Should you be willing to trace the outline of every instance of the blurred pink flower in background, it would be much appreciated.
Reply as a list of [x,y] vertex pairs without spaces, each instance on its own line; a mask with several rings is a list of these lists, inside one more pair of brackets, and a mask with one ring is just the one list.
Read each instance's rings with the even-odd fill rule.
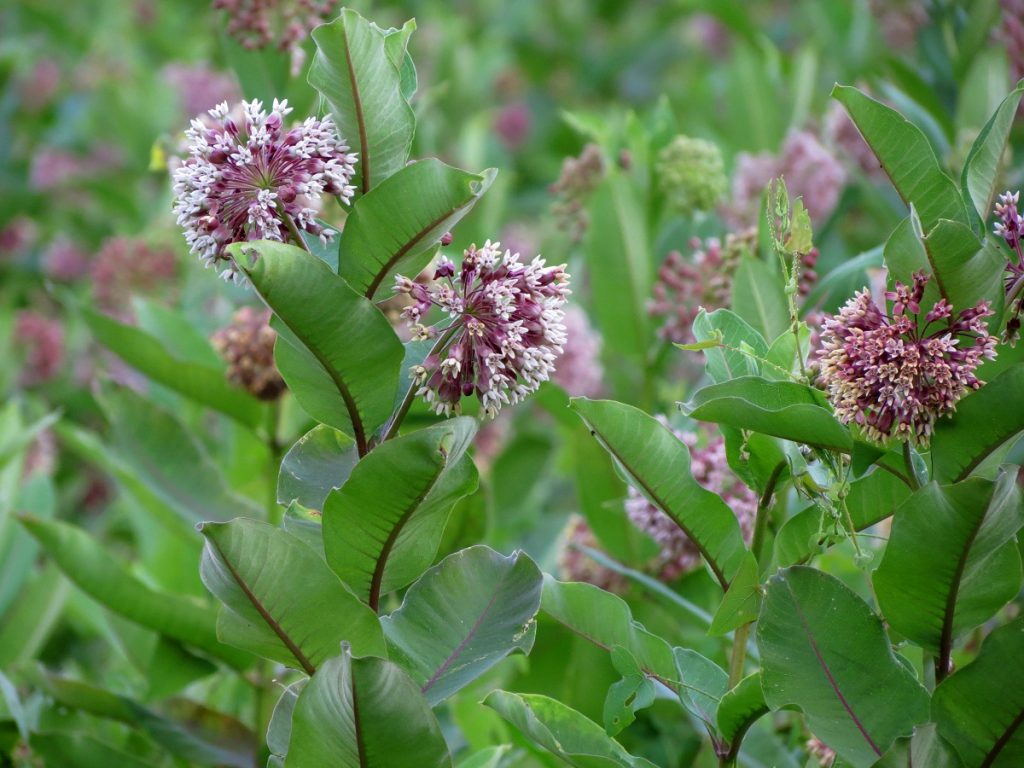
[[532,115],[528,105],[524,102],[520,101],[506,105],[499,110],[494,122],[494,128],[506,149],[513,151],[520,149],[528,137],[532,123]]
[[577,305],[568,305],[563,321],[566,329],[566,340],[563,353],[556,363],[553,378],[570,396],[597,397],[604,391],[604,371],[600,361],[601,345],[601,337],[592,326],[586,313]]
[[48,244],[41,257],[42,268],[47,277],[62,282],[70,282],[83,276],[89,272],[90,267],[88,258],[85,252],[76,245],[68,236],[58,235]]
[[824,117],[824,131],[831,145],[835,147],[838,155],[852,167],[859,169],[873,180],[881,180],[885,178],[885,173],[875,155],[842,105],[833,102]]
[[212,70],[202,65],[188,65],[172,61],[162,69],[162,78],[176,91],[184,113],[188,118],[205,113],[222,102],[235,102],[241,98],[241,92],[232,74]]
[[29,113],[38,113],[48,106],[58,91],[61,81],[61,71],[59,66],[52,58],[43,58],[36,62],[31,71],[17,84],[22,107]]
[[51,319],[36,311],[23,309],[16,314],[14,330],[14,346],[23,354],[23,364],[18,381],[24,386],[33,386],[44,383],[56,377],[59,373],[64,360],[64,331],[62,323],[56,319]]
[[106,312],[123,318],[130,314],[130,298],[135,293],[152,293],[174,279],[176,275],[176,259],[173,250],[166,246],[150,244],[139,238],[117,236],[106,240],[91,266],[93,294],[98,306]]
[[38,236],[38,226],[32,219],[24,215],[18,215],[7,223],[0,231],[0,261],[18,257],[35,244]]

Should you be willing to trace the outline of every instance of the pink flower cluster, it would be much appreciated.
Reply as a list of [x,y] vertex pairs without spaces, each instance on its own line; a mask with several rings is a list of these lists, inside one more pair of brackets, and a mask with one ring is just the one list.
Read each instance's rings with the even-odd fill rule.
[[24,310],[17,313],[14,330],[14,345],[22,350],[24,357],[19,379],[22,386],[34,386],[51,380],[59,374],[64,361],[64,329],[59,320],[49,318],[35,311]]
[[231,323],[215,332],[211,338],[213,345],[228,364],[227,377],[229,381],[245,389],[256,398],[267,401],[276,400],[284,391],[286,386],[274,363],[274,347],[277,335],[269,324],[272,311],[255,309],[247,306],[240,309],[234,313]]
[[820,357],[820,379],[840,421],[858,426],[870,440],[882,443],[893,437],[927,446],[937,418],[951,413],[965,392],[982,386],[973,372],[984,359],[994,359],[997,339],[989,333],[984,319],[993,314],[985,301],[956,314],[946,299],[941,299],[921,318],[921,302],[929,278],[924,272],[915,273],[911,287],[896,281],[895,290],[884,294],[892,309],[878,308],[867,289],[860,292],[843,307],[838,315],[825,320]]
[[93,295],[98,306],[105,311],[122,317],[130,314],[129,302],[134,293],[152,293],[174,279],[177,270],[175,254],[170,247],[159,245],[152,245],[139,238],[118,236],[106,240],[91,267]]
[[589,226],[589,217],[584,207],[604,176],[605,171],[603,157],[599,146],[591,143],[586,145],[578,157],[568,157],[564,159],[559,177],[548,189],[556,198],[552,208],[552,212],[560,229],[567,231],[574,242],[581,242]]
[[527,265],[520,263],[519,254],[500,250],[500,244],[487,241],[482,248],[467,248],[460,268],[443,256],[437,267],[432,286],[423,285],[403,276],[397,276],[395,290],[409,295],[414,301],[401,313],[419,337],[431,336],[431,330],[421,324],[432,307],[438,307],[448,316],[447,326],[437,332],[444,338],[450,338],[447,348],[435,352],[413,370],[418,393],[439,413],[450,414],[458,410],[461,398],[476,394],[486,416],[494,417],[503,404],[515,404],[549,378],[566,341],[563,307],[570,292],[565,265],[548,268],[539,256]]
[[163,78],[176,93],[186,116],[198,115],[225,101],[233,102],[240,98],[239,88],[231,74],[215,71],[201,65],[191,66],[175,62],[164,67],[161,73]]
[[[356,158],[337,132],[331,118],[309,118],[286,132],[283,119],[292,111],[285,102],[275,101],[268,114],[260,101],[243,102],[244,124],[240,126],[230,117],[227,102],[209,111],[214,122],[212,128],[196,118],[187,133],[190,156],[174,171],[175,213],[191,249],[209,266],[228,261],[224,251],[229,243],[265,239],[285,242],[295,237],[294,231],[302,230],[326,239],[335,234],[316,223],[317,205],[323,193],[337,196],[347,203],[355,192],[350,182],[354,174]],[[235,268],[229,263],[221,275],[228,279],[236,279]]]
[[338,5],[338,0],[213,0],[213,8],[226,11],[228,21],[228,33],[247,49],[256,49],[274,46],[280,50],[287,51],[298,48],[314,27],[325,21]]
[[[692,476],[702,487],[719,495],[736,515],[745,539],[749,541],[752,534],[758,501],[754,492],[740,481],[728,467],[724,438],[720,435],[709,436],[702,442],[696,433],[672,429],[673,434],[689,448]],[[673,581],[700,564],[700,554],[695,544],[671,518],[634,488],[630,487],[624,510],[633,524],[652,537],[660,549],[653,566],[659,578],[667,582]]]
[[727,219],[735,226],[752,226],[759,218],[764,189],[772,179],[783,177],[792,200],[800,196],[812,220],[816,223],[824,222],[835,209],[846,181],[846,172],[842,164],[810,131],[796,131],[787,136],[779,155],[741,153],[738,157],[733,179],[732,197],[724,213]]
[[553,380],[571,396],[594,397],[600,395],[604,388],[604,371],[600,361],[601,345],[601,338],[590,323],[586,314],[579,306],[571,305],[565,311],[564,321],[566,339],[563,355],[557,360]]
[[1015,342],[1019,336],[1021,325],[1021,315],[1024,310],[1024,250],[1020,239],[1024,236],[1024,220],[1018,210],[1019,192],[1008,192],[1001,195],[995,206],[995,213],[998,219],[994,227],[995,234],[1005,240],[1013,252],[1005,267],[1006,274],[1005,285],[1007,302],[1013,309],[1012,315],[1007,322],[1005,335],[1008,342]]

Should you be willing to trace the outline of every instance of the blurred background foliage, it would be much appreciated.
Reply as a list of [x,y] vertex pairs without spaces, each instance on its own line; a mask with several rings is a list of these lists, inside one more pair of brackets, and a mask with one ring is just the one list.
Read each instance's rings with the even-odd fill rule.
[[[494,237],[515,250],[570,264],[576,298],[597,330],[579,366],[482,430],[476,457],[485,479],[478,493],[458,505],[440,555],[481,540],[504,552],[523,547],[549,572],[601,580],[628,596],[635,616],[669,641],[724,659],[722,640],[705,634],[714,586],[702,569],[669,583],[609,570],[566,541],[600,546],[619,562],[641,570],[653,546],[621,512],[626,490],[601,449],[564,407],[566,393],[606,396],[668,415],[700,374],[699,359],[671,347],[648,310],[670,251],[692,258],[691,238],[723,238],[754,225],[764,179],[743,171],[760,157],[811,209],[820,256],[804,311],[833,310],[881,264],[879,247],[906,212],[828,95],[834,83],[855,84],[896,108],[922,129],[945,166],[956,174],[971,143],[1024,68],[1024,30],[1016,2],[647,0],[351,2],[351,7],[385,27],[417,20],[410,47],[419,76],[414,157],[435,156],[465,169],[499,168],[495,185],[454,233],[452,251]],[[247,51],[227,34],[225,14],[206,0],[15,0],[0,9],[0,392],[0,667],[16,684],[0,700],[0,764],[112,765],[217,765],[218,757],[197,758],[161,725],[167,717],[233,754],[224,764],[250,764],[262,699],[250,676],[214,671],[210,661],[102,606],[39,551],[14,514],[69,520],[90,533],[144,585],[212,605],[198,578],[199,539],[194,522],[265,509],[276,485],[275,453],[303,435],[310,421],[287,396],[276,410],[275,444],[143,376],[101,346],[85,323],[92,309],[138,327],[184,360],[226,370],[208,338],[254,296],[216,279],[190,255],[172,217],[168,166],[182,149],[188,119],[223,99],[288,97],[298,116],[318,109],[302,65],[313,52]],[[448,705],[442,719],[460,755],[515,738],[479,700],[493,686],[551,694],[600,722],[605,690],[618,678],[605,654],[544,619],[531,657],[514,657]],[[728,184],[709,211],[678,210],[668,196],[662,152],[678,134],[709,140],[720,149]],[[671,767],[712,764],[700,727],[660,700],[620,737],[630,751]],[[799,765],[806,735],[794,720],[780,716],[758,727],[745,748],[748,765]],[[866,594],[866,584],[844,552],[825,555],[824,564]],[[1020,136],[1014,131],[1003,188],[1020,185]],[[500,765],[545,765],[548,758],[520,749]],[[51,737],[42,742],[23,730],[29,720]],[[94,687],[70,690],[69,677]]]

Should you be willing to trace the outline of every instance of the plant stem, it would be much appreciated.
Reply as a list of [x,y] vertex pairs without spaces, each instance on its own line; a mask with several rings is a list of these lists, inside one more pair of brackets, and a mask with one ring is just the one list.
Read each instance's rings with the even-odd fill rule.
[[[400,405],[387,424],[384,430],[380,442],[384,442],[396,436],[404,419],[408,412],[415,397],[417,385],[414,379],[410,384]],[[441,334],[425,358],[439,354],[445,347],[454,335],[456,328],[451,327]]]
[[728,687],[731,690],[743,677],[744,666],[746,658],[746,649],[752,622],[743,625],[735,630],[733,645],[733,649],[730,660]]
[[756,515],[753,535],[751,545],[751,550],[760,565],[761,558],[768,518],[768,514],[778,480],[786,466],[786,462],[782,461],[775,466],[767,482],[763,493],[759,500]]
[[278,202],[278,211],[291,235],[296,245],[300,247],[312,255],[311,250],[298,229],[294,221],[285,211],[283,207]]
[[914,466],[912,453],[909,441],[905,441],[902,448],[903,456],[911,489],[916,490],[920,488],[921,484]]

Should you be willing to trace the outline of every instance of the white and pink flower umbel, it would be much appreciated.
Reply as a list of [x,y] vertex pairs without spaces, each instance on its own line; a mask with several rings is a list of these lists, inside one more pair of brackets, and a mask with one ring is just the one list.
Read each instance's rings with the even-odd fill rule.
[[[521,263],[519,255],[507,250],[502,253],[500,243],[487,241],[483,247],[472,246],[466,250],[460,268],[445,257],[439,261],[432,286],[423,285],[403,276],[397,276],[395,290],[409,295],[414,302],[401,313],[421,338],[434,334],[450,339],[448,346],[435,352],[413,370],[418,396],[422,396],[438,414],[458,412],[461,399],[476,394],[485,415],[493,418],[504,404],[515,404],[551,377],[566,340],[563,307],[569,294],[569,278],[564,265],[549,267],[538,257],[528,264]],[[421,323],[435,305],[448,315],[448,322],[435,332]]]
[[993,314],[986,301],[955,314],[949,302],[940,298],[922,318],[921,303],[929,278],[924,272],[917,272],[910,287],[896,281],[894,290],[884,294],[892,309],[878,306],[867,289],[856,294],[835,316],[825,320],[820,351],[821,381],[840,421],[859,426],[868,438],[881,443],[893,437],[927,446],[937,418],[951,413],[966,392],[982,386],[974,371],[984,359],[995,358],[997,338],[989,334],[985,319]]
[[1024,249],[1022,249],[1022,237],[1024,237],[1024,219],[1018,211],[1019,192],[1007,192],[1001,195],[995,206],[995,213],[998,219],[994,226],[994,233],[1004,239],[1014,253],[1006,264],[1005,286],[1007,305],[1013,308],[1012,313],[1007,322],[1005,333],[1006,340],[1011,343],[1015,343],[1020,334],[1021,324],[1021,316],[1024,311]]
[[232,280],[237,274],[225,255],[226,246],[234,242],[266,239],[285,242],[296,237],[299,230],[328,239],[335,234],[315,221],[320,200],[323,194],[335,195],[347,204],[352,199],[356,157],[338,133],[330,117],[320,119],[311,117],[287,131],[283,121],[291,111],[286,101],[274,101],[269,114],[258,100],[242,103],[242,126],[230,117],[226,101],[210,111],[212,126],[196,118],[186,133],[190,156],[174,173],[175,211],[190,248],[209,266],[225,262],[223,276]]

